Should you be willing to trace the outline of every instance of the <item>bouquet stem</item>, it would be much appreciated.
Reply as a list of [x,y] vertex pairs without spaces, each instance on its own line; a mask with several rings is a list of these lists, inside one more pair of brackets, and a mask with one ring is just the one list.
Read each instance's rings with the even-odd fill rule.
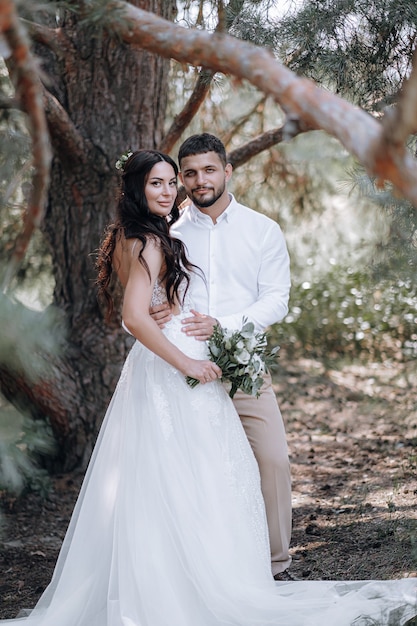
[[186,381],[191,388],[193,388],[197,386],[197,383],[198,385],[200,381],[192,377],[188,376],[186,376]]

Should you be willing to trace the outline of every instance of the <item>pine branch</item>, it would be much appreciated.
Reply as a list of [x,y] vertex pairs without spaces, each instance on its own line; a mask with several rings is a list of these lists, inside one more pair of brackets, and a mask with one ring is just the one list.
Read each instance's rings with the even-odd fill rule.
[[227,133],[222,135],[222,140],[226,147],[227,147],[233,136],[235,136],[238,132],[243,126],[254,114],[258,112],[259,107],[263,106],[266,100],[266,96],[263,96],[255,105],[236,122],[233,127],[229,129]]
[[48,189],[51,154],[46,120],[42,104],[41,86],[38,75],[38,66],[30,50],[29,41],[16,13],[14,3],[10,0],[0,0],[0,30],[4,35],[11,52],[11,59],[15,67],[13,74],[15,79],[16,89],[16,94],[29,118],[29,129],[32,140],[33,163],[34,173],[32,179],[32,186],[31,195],[24,218],[23,228],[17,237],[12,250],[9,262],[2,280],[2,288],[6,291],[25,254],[34,230],[38,227],[43,217]]
[[384,134],[387,143],[396,145],[400,145],[404,143],[410,135],[417,132],[417,48],[413,54],[412,67],[410,75],[408,79],[404,81],[402,88],[399,94],[396,106],[386,110],[383,120]]
[[65,43],[61,30],[56,29],[52,29],[44,25],[21,18],[21,20],[31,38],[38,43],[43,44],[54,52],[57,56],[62,57],[64,53]]
[[215,71],[201,69],[193,91],[182,110],[175,118],[170,128],[163,139],[159,147],[161,151],[169,153],[184,131],[188,126],[197,113],[206,96],[210,89],[211,84]]
[[59,102],[48,90],[43,89],[43,101],[44,107],[52,142],[56,153],[60,155],[64,155],[65,160],[70,163],[82,164],[86,161],[88,147],[86,142],[73,123],[65,110]]
[[228,160],[232,165],[234,169],[244,164],[255,156],[279,143],[283,141],[287,141],[300,134],[308,131],[312,129],[296,120],[291,118],[286,121],[282,127],[267,131],[256,137],[228,154]]
[[[169,153],[184,131],[189,125],[201,106],[209,92],[215,72],[202,68],[199,73],[194,89],[183,109],[175,118],[170,128],[163,139],[160,145],[160,150]],[[224,32],[226,29],[226,12],[223,1],[219,0],[218,5],[218,21],[215,32]],[[201,10],[203,7],[203,3],[201,3]]]
[[[56,153],[64,155],[67,162],[81,163],[85,162],[86,154],[87,149],[83,138],[76,128],[65,110],[56,98],[44,87],[43,94],[43,103],[51,139]],[[52,29],[37,23],[22,19],[21,21],[25,24],[31,37],[37,42],[45,45],[51,49],[59,58],[71,55],[75,63],[75,55],[71,44],[64,35],[64,31],[60,29]]]
[[382,125],[370,115],[339,97],[322,89],[310,80],[299,77],[278,62],[269,51],[224,34],[211,34],[200,30],[184,28],[126,3],[116,1],[110,5],[123,8],[126,22],[119,22],[115,28],[124,41],[163,56],[246,79],[266,94],[270,94],[283,109],[302,121],[311,129],[323,130],[338,139],[364,166],[369,174],[383,181],[391,181],[403,195],[417,206],[417,165],[406,147],[386,143]]
[[[65,371],[66,377],[59,375],[60,383],[58,381],[57,369],[55,372],[56,379],[52,381],[46,380],[41,380],[35,383],[28,377],[23,374],[18,375],[6,367],[0,365],[0,383],[1,391],[5,398],[10,401],[13,405],[19,407],[21,398],[25,409],[30,403],[32,414],[49,417],[54,434],[58,441],[62,442],[67,434],[69,429],[70,414],[66,405],[62,403],[62,398],[59,392],[59,384],[64,385],[66,390],[68,389],[69,380],[72,373],[69,368]],[[76,395],[79,391],[78,389],[72,392],[74,399],[73,407],[76,407]],[[65,362],[63,361],[59,363],[60,369],[65,369]],[[71,387],[76,387],[74,386],[71,380]]]
[[[57,154],[64,155],[66,161],[80,164],[85,163],[88,146],[85,140],[77,130],[67,113],[57,99],[44,87],[42,91],[43,101],[43,106],[48,124],[49,131],[51,140]],[[22,110],[22,102],[15,98],[10,98],[0,97],[0,109],[18,109]]]

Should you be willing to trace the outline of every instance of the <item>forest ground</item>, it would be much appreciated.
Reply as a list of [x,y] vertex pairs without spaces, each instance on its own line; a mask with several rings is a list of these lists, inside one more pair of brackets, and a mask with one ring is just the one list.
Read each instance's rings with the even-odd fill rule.
[[[293,476],[293,533],[291,547],[293,558],[292,572],[301,579],[382,579],[417,576],[417,367],[415,362],[402,363],[394,362],[359,364],[338,363],[326,368],[318,361],[307,359],[287,360],[283,355],[279,360],[279,369],[274,378],[276,391],[286,424]],[[50,579],[57,555],[82,479],[80,473],[53,477],[51,492],[46,500],[33,493],[17,500],[3,495],[3,521],[0,538],[0,618],[14,617],[22,607],[32,607]]]

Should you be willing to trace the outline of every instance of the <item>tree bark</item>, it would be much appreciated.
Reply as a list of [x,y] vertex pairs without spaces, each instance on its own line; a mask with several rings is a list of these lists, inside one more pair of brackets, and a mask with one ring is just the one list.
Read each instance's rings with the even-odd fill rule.
[[[0,385],[5,396],[14,401],[25,396],[30,399],[33,416],[46,415],[50,420],[60,447],[59,457],[55,461],[55,469],[64,470],[86,465],[97,433],[131,341],[120,326],[120,319],[107,326],[96,298],[94,256],[106,226],[113,219],[118,178],[114,163],[126,149],[156,148],[162,139],[168,87],[169,61],[92,29],[87,22],[83,23],[78,15],[64,12],[58,27],[61,41],[65,42],[65,54],[56,54],[42,41],[36,45],[36,53],[42,60],[42,68],[47,77],[45,100],[53,151],[50,188],[45,217],[42,226],[52,257],[55,282],[54,304],[65,313],[68,330],[67,349],[61,361],[55,363],[55,383],[40,382],[34,390],[23,376],[0,370]],[[141,0],[140,7],[169,19],[175,15],[175,3],[164,0]],[[44,26],[51,28],[50,18],[46,17]]]

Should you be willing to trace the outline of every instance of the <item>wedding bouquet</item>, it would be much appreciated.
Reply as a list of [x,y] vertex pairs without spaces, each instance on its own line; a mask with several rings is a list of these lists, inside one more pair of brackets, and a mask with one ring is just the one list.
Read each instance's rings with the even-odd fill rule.
[[[255,333],[254,324],[244,319],[242,329],[233,331],[229,330],[218,325],[214,326],[214,331],[208,342],[209,358],[221,368],[222,374],[221,381],[231,383],[229,394],[232,399],[239,388],[245,393],[259,398],[261,387],[264,381],[262,376],[273,366],[279,346],[268,351],[266,333]],[[191,377],[186,377],[187,383],[194,388],[200,381]]]

